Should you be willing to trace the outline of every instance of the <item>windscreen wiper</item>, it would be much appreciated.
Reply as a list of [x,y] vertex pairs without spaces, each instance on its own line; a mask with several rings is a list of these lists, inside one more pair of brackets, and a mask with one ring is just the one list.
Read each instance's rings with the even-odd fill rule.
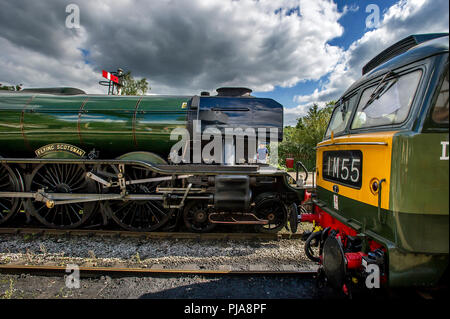
[[383,77],[377,86],[371,94],[370,98],[361,110],[363,111],[364,110],[369,106],[377,99],[379,98],[393,86],[398,80],[398,78],[395,78],[388,86],[388,82],[387,78],[397,76],[397,74],[392,71],[388,71]]

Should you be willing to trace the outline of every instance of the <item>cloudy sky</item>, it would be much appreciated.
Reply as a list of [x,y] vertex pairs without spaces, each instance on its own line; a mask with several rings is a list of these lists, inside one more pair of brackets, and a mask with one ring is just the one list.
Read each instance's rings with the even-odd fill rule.
[[[65,86],[79,87],[90,93],[106,93],[105,88],[98,85],[102,69],[115,70],[119,67],[130,71],[137,77],[147,77],[153,94],[197,94],[205,90],[214,93],[216,88],[223,86],[244,86],[254,89],[253,95],[273,98],[285,106],[285,124],[295,124],[296,118],[305,114],[309,106],[315,102],[321,105],[330,100],[338,98],[351,83],[360,77],[362,66],[378,52],[412,33],[449,32],[449,6],[447,0],[254,0],[153,0],[149,1],[127,0],[113,1],[63,0],[0,0],[0,81],[3,85],[20,84],[26,87]],[[79,8],[79,28],[67,28],[66,20],[73,27],[73,11],[65,9],[73,3]]]

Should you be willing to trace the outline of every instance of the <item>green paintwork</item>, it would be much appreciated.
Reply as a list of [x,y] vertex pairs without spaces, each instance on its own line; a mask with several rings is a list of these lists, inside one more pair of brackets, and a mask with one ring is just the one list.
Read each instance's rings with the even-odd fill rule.
[[20,123],[21,113],[26,103],[30,100],[31,96],[29,95],[7,94],[1,93],[0,98],[0,153],[5,157],[9,155],[8,149],[13,147],[22,150],[21,154],[24,154],[25,145],[23,139],[21,136],[21,130]]
[[425,214],[449,215],[449,203],[448,199],[449,185],[449,169],[448,160],[441,160],[442,150],[441,141],[449,141],[449,133],[427,133],[419,134],[412,132],[399,132],[394,137],[393,144],[392,165],[390,197],[390,206],[393,211],[401,211],[416,214]]
[[[448,216],[440,215],[412,214],[401,212],[394,213],[390,210],[380,210],[386,218],[384,223],[379,222],[376,207],[338,195],[339,211],[333,210],[333,193],[321,187],[317,187],[318,198],[327,206],[321,207],[333,217],[364,235],[382,244],[387,249],[389,265],[389,286],[428,285],[433,285],[440,279],[448,264]],[[431,250],[410,250],[405,248],[414,237],[419,243],[424,239],[416,229],[422,225],[426,225],[425,230],[429,226],[432,231],[434,226],[447,230],[447,238],[433,238],[431,242],[435,243],[447,244],[447,253],[444,251],[438,252]],[[405,230],[409,231],[404,237]]]
[[132,152],[123,155],[117,158],[119,160],[130,160],[143,161],[148,162],[152,164],[167,164],[167,163],[164,159],[157,155],[153,153],[147,152]]
[[34,150],[44,145],[52,143],[68,143],[79,147],[87,152],[93,149],[100,152],[101,158],[114,158],[122,154],[135,151],[150,151],[166,159],[172,145],[177,141],[170,141],[170,132],[177,127],[186,127],[186,108],[182,108],[182,103],[187,103],[190,97],[182,96],[126,96],[76,95],[72,96],[16,93],[1,93],[0,98],[0,152],[3,156],[12,157],[35,157]]
[[[389,211],[382,209],[381,212],[385,220],[384,224],[380,223],[378,216],[378,211],[376,206],[369,205],[362,202],[351,199],[337,194],[338,200],[339,211],[332,210],[333,204],[333,192],[318,186],[317,191],[318,197],[322,202],[326,203],[327,209],[335,214],[341,216],[343,222],[356,229],[362,230],[364,225],[365,225],[366,230],[370,230],[391,241],[395,241],[394,219],[392,213]],[[342,185],[339,187],[346,187]]]
[[[390,208],[396,216],[399,226],[398,235],[403,243],[401,247],[410,251],[441,253],[449,253],[449,231],[448,227],[449,203],[449,160],[441,160],[442,152],[442,141],[449,141],[449,133],[427,133],[417,134],[410,132],[401,132],[394,135],[392,160],[390,198]],[[409,219],[404,219],[405,214]]]

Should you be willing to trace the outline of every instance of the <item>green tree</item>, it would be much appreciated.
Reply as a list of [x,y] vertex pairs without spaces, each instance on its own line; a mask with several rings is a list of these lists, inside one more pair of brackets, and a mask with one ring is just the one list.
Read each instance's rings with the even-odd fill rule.
[[134,79],[133,75],[132,77],[130,70],[127,73],[123,75],[122,79],[122,83],[123,87],[121,91],[121,95],[145,95],[150,88],[146,78],[143,78],[139,80]]
[[315,158],[316,154],[315,147],[323,138],[335,103],[335,100],[327,103],[325,108],[319,108],[318,104],[313,104],[308,110],[307,114],[303,117],[297,119],[297,125],[294,127],[286,127],[284,131],[284,136],[283,141],[279,146],[279,164],[284,167],[285,163],[285,159],[289,157],[294,158],[296,163],[299,159],[308,169],[312,169],[315,165]]
[[13,86],[3,86],[1,83],[0,85],[0,90],[16,91],[20,91],[22,88],[22,84],[17,85]]

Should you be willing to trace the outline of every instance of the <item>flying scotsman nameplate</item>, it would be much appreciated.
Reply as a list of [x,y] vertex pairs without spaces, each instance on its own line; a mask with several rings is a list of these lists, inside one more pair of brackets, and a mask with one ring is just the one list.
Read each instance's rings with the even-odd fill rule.
[[54,144],[50,144],[43,146],[35,151],[36,156],[38,157],[42,157],[50,153],[57,152],[66,152],[82,157],[85,155],[85,151],[73,145],[62,143],[52,143]]

